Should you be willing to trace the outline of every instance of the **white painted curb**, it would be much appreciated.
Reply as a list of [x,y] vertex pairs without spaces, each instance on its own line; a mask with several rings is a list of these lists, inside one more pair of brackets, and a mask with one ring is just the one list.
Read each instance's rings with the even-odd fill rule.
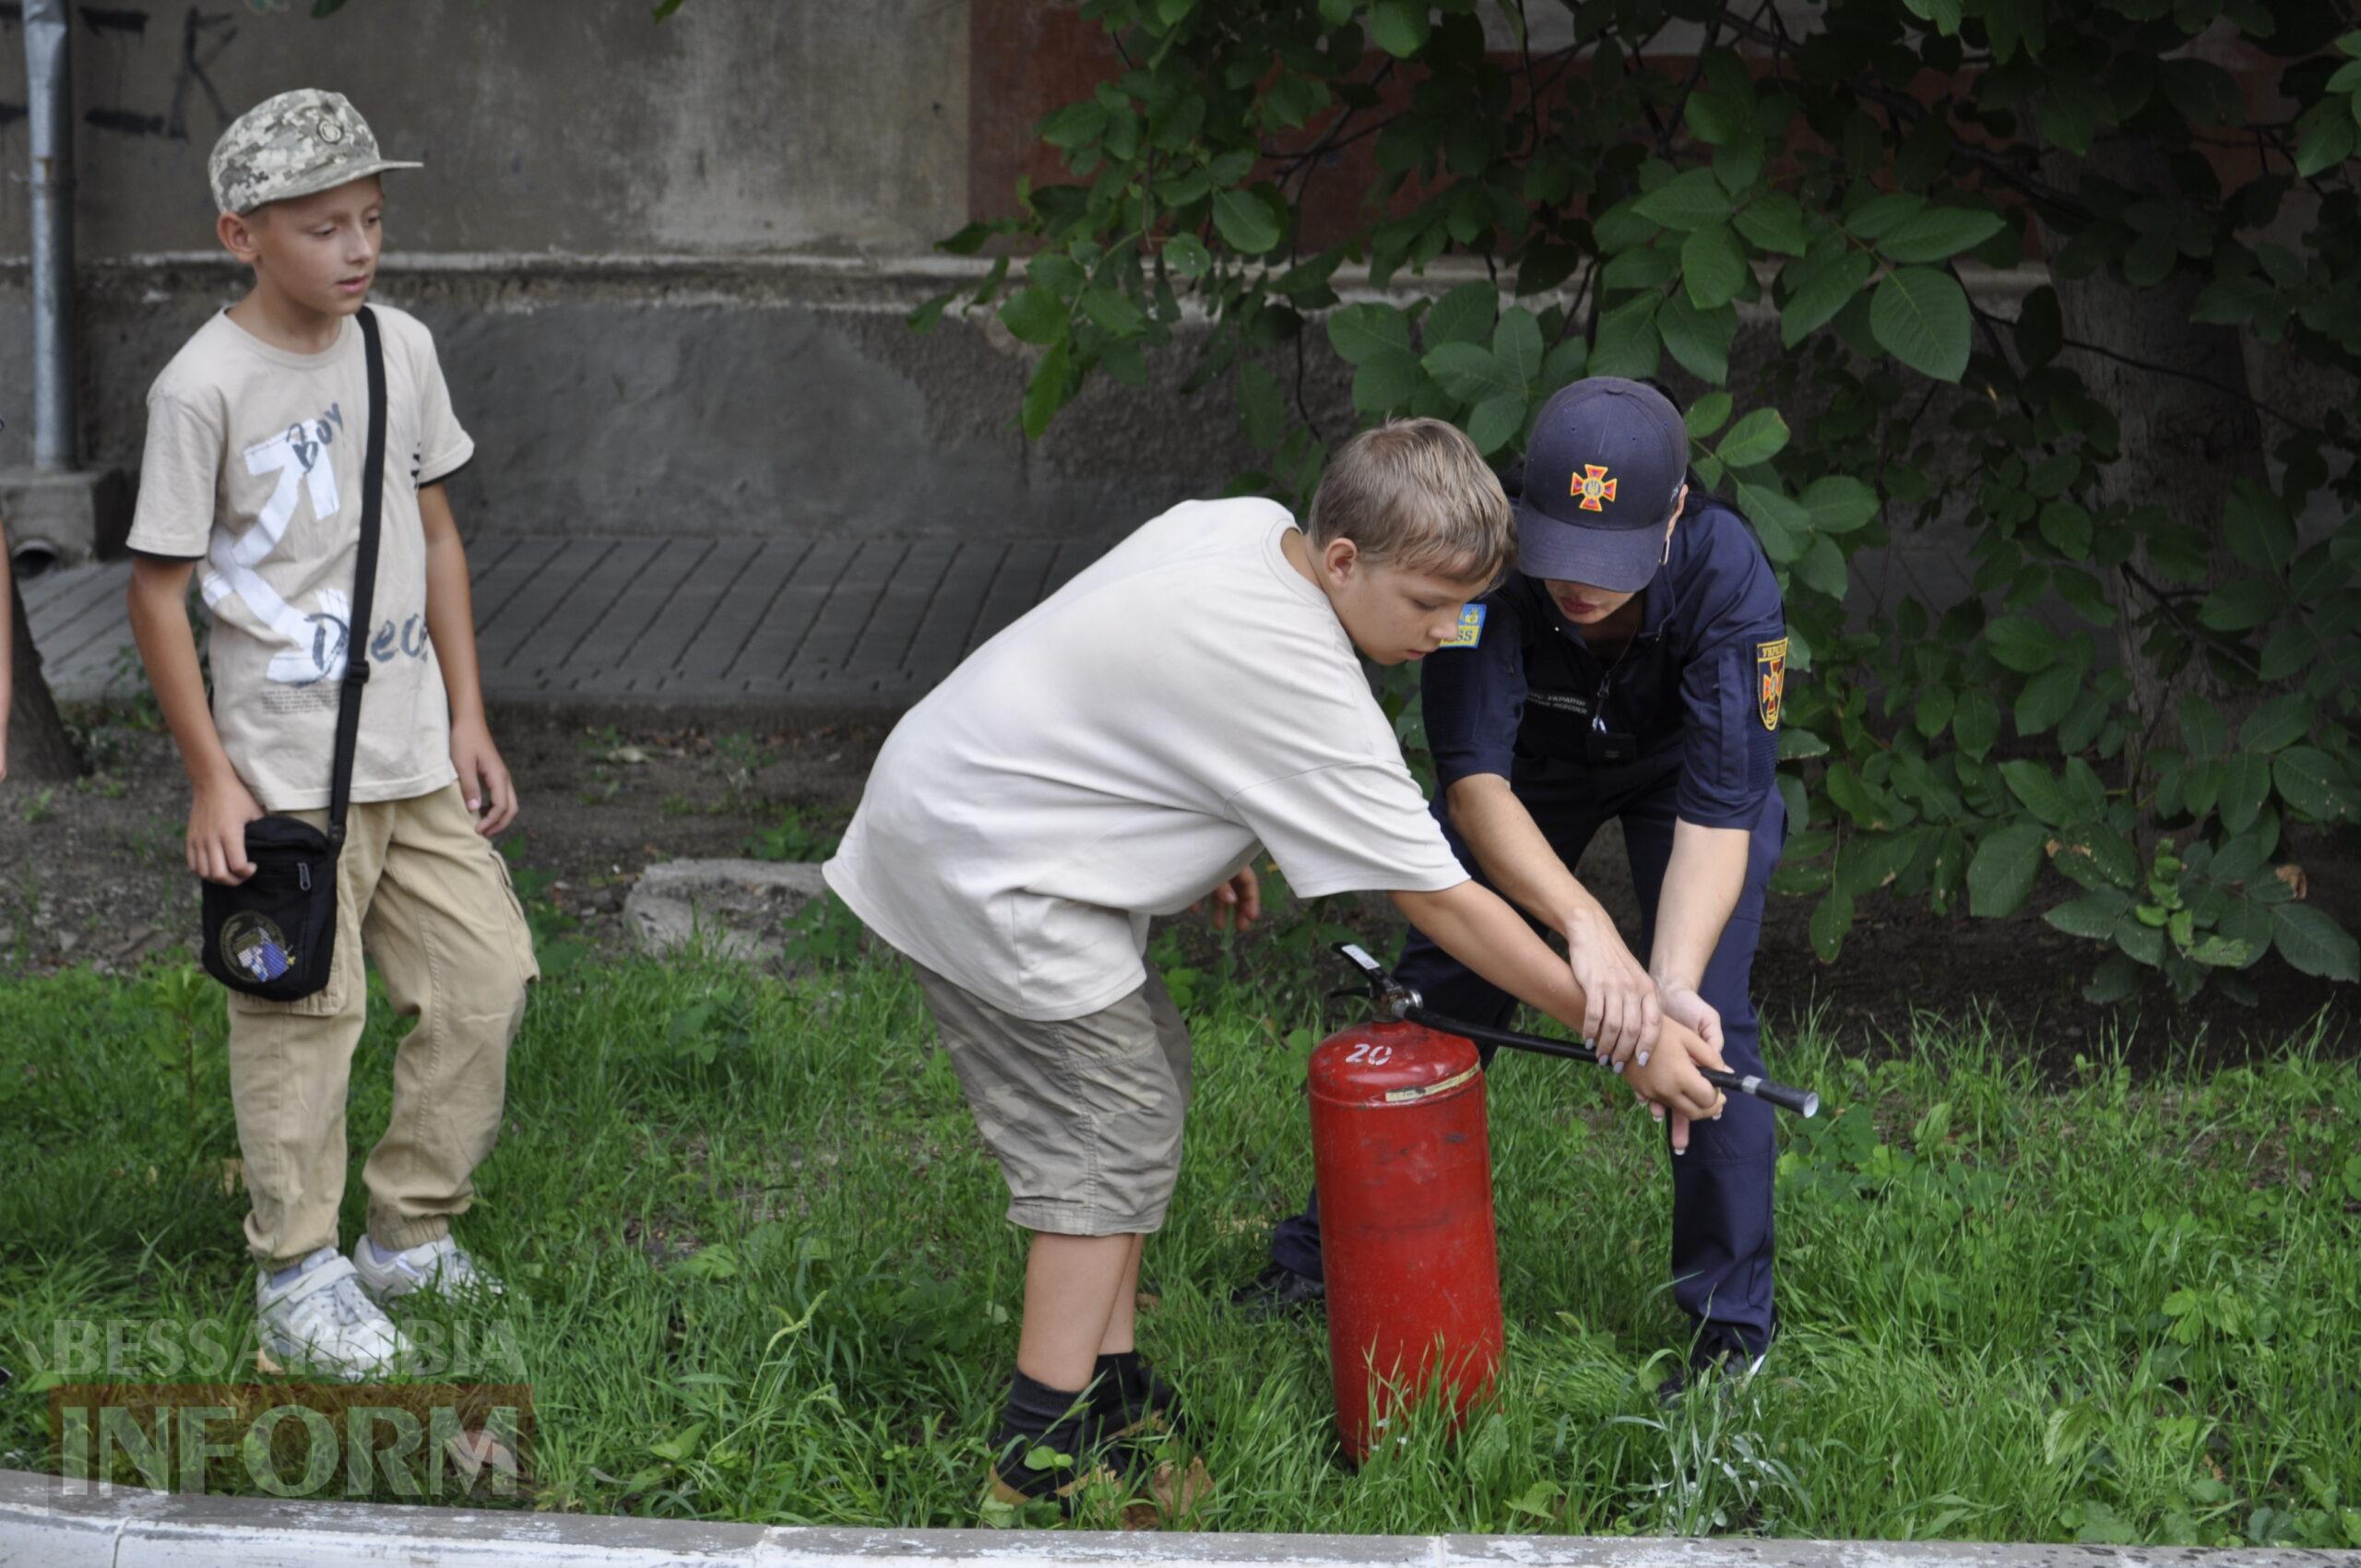
[[670,1568],[733,1563],[748,1568],[944,1568],[956,1564],[1086,1563],[1090,1568],[1216,1568],[1259,1564],[1330,1568],[2361,1568],[2361,1551],[2249,1550],[1786,1540],[1442,1536],[1382,1537],[800,1528],[599,1516],[166,1494],[131,1489],[67,1488],[48,1475],[0,1469],[0,1568],[319,1568],[319,1564],[587,1565],[591,1568]]

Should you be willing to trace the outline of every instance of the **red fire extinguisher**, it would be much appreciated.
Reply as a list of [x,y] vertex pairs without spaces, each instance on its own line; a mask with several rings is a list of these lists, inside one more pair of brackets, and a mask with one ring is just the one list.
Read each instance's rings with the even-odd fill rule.
[[1501,1360],[1503,1338],[1483,1076],[1477,1050],[1467,1039],[1408,1022],[1386,1021],[1350,1028],[1327,1039],[1311,1054],[1309,1076],[1333,1377],[1340,1432],[1356,1463],[1382,1444],[1401,1411],[1439,1386],[1457,1420],[1489,1392]]

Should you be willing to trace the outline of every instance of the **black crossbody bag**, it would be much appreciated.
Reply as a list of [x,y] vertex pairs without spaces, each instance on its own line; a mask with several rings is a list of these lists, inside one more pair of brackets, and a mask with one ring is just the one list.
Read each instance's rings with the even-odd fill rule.
[[337,869],[345,837],[361,705],[370,671],[367,647],[378,553],[386,437],[386,377],[379,326],[373,310],[365,305],[358,315],[365,349],[368,407],[359,545],[337,722],[328,826],[326,833],[291,815],[268,814],[245,825],[245,854],[255,869],[247,880],[233,886],[202,881],[203,962],[208,972],[230,988],[258,998],[282,1002],[301,1000],[325,989],[332,971],[337,928]]

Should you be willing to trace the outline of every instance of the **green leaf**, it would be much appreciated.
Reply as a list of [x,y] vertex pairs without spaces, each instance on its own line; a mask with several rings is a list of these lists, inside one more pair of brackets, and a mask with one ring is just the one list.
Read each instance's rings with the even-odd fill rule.
[[1685,171],[1631,204],[1636,214],[1662,227],[1682,232],[1691,232],[1721,223],[1732,215],[1729,196],[1709,169],[1696,168]]
[[1411,402],[1418,393],[1422,371],[1418,362],[1407,347],[1394,346],[1375,351],[1359,363],[1351,385],[1355,409],[1366,416],[1392,415]]
[[2210,593],[2197,613],[2201,624],[2212,630],[2230,632],[2248,629],[2270,622],[2288,606],[2285,586],[2272,578],[2251,577],[2224,585]]
[[1525,380],[1501,363],[1490,350],[1474,343],[1451,341],[1430,350],[1420,362],[1447,394],[1463,404],[1473,405],[1506,394],[1525,395]]
[[2354,117],[2332,99],[2318,104],[2298,120],[2299,137],[2295,163],[2299,176],[2308,179],[2342,163],[2353,154],[2356,144],[2356,127]]
[[1490,338],[1499,309],[1498,291],[1489,280],[1476,280],[1460,285],[1439,297],[1426,313],[1423,339],[1430,350],[1444,343],[1481,344]]
[[2040,512],[2038,525],[2042,538],[2062,554],[2072,560],[2088,559],[2094,532],[2094,521],[2086,509],[2070,501],[2058,500],[2047,503]]
[[1162,253],[1169,268],[1184,278],[1200,277],[1211,268],[1212,255],[1195,234],[1182,233],[1174,236],[1165,244]]
[[1233,187],[1217,193],[1213,199],[1213,217],[1216,230],[1226,245],[1243,255],[1259,256],[1278,245],[1283,233],[1281,221],[1260,193]]
[[2261,755],[2241,753],[2230,757],[2226,765],[2217,809],[2224,828],[2232,835],[2243,833],[2254,824],[2269,794],[2272,781],[2270,759]]
[[1971,912],[1977,917],[1997,918],[2014,912],[2030,894],[2042,863],[2047,830],[2035,824],[2017,824],[1988,834],[1978,846],[1967,872]]
[[2004,219],[1997,213],[1965,208],[1931,208],[1894,227],[1877,242],[1877,249],[1887,260],[1899,264],[1938,263],[1982,244],[2007,226]]
[[2011,791],[2037,819],[2052,826],[2063,826],[2073,814],[2073,804],[2046,765],[2027,758],[2002,762],[1998,768]]
[[1726,422],[1732,410],[1733,399],[1728,392],[1717,390],[1705,394],[1689,406],[1684,417],[1687,431],[1691,439],[1701,441],[1710,436]]
[[2053,287],[2047,283],[2026,294],[2013,330],[2019,353],[2028,371],[2049,363],[2062,348],[2063,338],[2062,320],[2058,296]]
[[1048,345],[1063,339],[1069,317],[1068,303],[1048,289],[1031,287],[1020,291],[1003,303],[999,313],[1000,321],[1020,340],[1038,345]]
[[1738,232],[1760,250],[1798,257],[1808,255],[1809,237],[1803,208],[1795,198],[1781,192],[1767,192],[1738,211],[1731,220]]
[[1319,15],[1323,24],[1330,30],[1342,28],[1352,19],[1358,6],[1358,0],[1319,0]]
[[1054,416],[1073,394],[1070,356],[1067,342],[1062,339],[1049,347],[1036,366],[1022,401],[1020,414],[1021,426],[1027,438],[1038,439],[1047,429]]
[[1971,686],[1961,691],[1952,724],[1952,733],[1962,751],[1970,759],[1980,762],[1998,742],[2000,726],[2000,714],[1997,700],[1982,686]]
[[1083,293],[1079,302],[1088,318],[1109,333],[1119,337],[1134,337],[1144,331],[1146,326],[1145,316],[1132,301],[1110,288],[1092,287]]
[[1405,59],[1418,53],[1428,43],[1431,23],[1430,8],[1428,0],[1376,0],[1370,8],[1370,29],[1371,40],[1386,53]]
[[2274,945],[2294,968],[2306,974],[2344,982],[2361,981],[2361,956],[2355,940],[2332,918],[2310,905],[2287,902],[2270,907]]
[[2208,759],[2220,755],[2227,742],[2226,726],[2216,706],[2203,695],[2192,694],[2184,697],[2177,707],[2184,746],[2191,759]]
[[[1775,488],[1739,480],[1736,486],[1738,511],[1753,525],[1768,556],[1776,564],[1791,564],[1801,559],[1812,544],[1809,516],[1800,505]],[[1800,668],[1791,658],[1791,668]]]
[[1689,299],[1701,310],[1713,310],[1734,300],[1743,289],[1749,277],[1744,255],[1737,237],[1727,225],[1716,224],[1691,232],[1680,247],[1681,275]]
[[2109,940],[2118,921],[2130,909],[2130,897],[2118,888],[2104,887],[2093,890],[2081,897],[2045,911],[2043,919],[2054,928],[2071,935],[2094,940]]
[[1864,201],[1842,220],[1846,231],[1862,240],[1874,242],[1926,208],[1927,202],[1923,196],[1905,192],[1882,194]]
[[2312,700],[2303,693],[2291,693],[2274,699],[2253,711],[2242,724],[2239,735],[2240,747],[2250,753],[2274,753],[2296,742],[2309,733],[2316,715]]
[[1791,432],[1777,409],[1757,409],[1741,417],[1717,445],[1715,453],[1726,464],[1734,469],[1748,468],[1769,460],[1787,445]]
[[1544,398],[1584,375],[1587,366],[1589,344],[1580,336],[1568,336],[1555,344],[1545,357],[1537,395]]
[[1875,267],[1869,254],[1845,246],[1841,240],[1831,240],[1833,250],[1823,255],[1816,245],[1814,254],[1788,263],[1780,275],[1787,298],[1781,313],[1782,340],[1790,349],[1831,319],[1857,295]]
[[1949,686],[1934,686],[1922,693],[1914,708],[1914,724],[1919,734],[1930,740],[1940,736],[1950,723],[1957,706],[1957,694]]
[[2013,715],[2019,734],[2029,737],[2045,731],[2063,719],[2073,707],[2082,690],[2082,674],[2077,664],[2058,661],[2037,672],[2029,680],[2018,698]]
[[1738,327],[1737,307],[1726,303],[1710,310],[1699,310],[1685,291],[1668,297],[1657,314],[1656,323],[1663,345],[1685,369],[1710,385],[1720,385],[1727,380],[1729,352]]
[[1818,534],[1844,535],[1864,527],[1879,515],[1880,502],[1876,493],[1868,483],[1847,475],[1827,475],[1814,481],[1805,490],[1800,499]]
[[1333,347],[1346,362],[1356,365],[1388,349],[1408,350],[1410,339],[1407,318],[1400,310],[1388,304],[1361,303],[1344,306],[1327,316],[1327,330]]
[[1855,918],[1855,900],[1853,895],[1833,886],[1815,907],[1809,921],[1809,936],[1816,954],[1824,963],[1835,963]]
[[1879,344],[1910,368],[1937,380],[1957,382],[1966,367],[1973,320],[1966,296],[1957,280],[1946,272],[1921,267],[1904,267],[1892,272],[1878,286],[1871,298],[1870,328]]
[[1803,555],[1794,565],[1795,576],[1806,586],[1832,599],[1842,600],[1848,586],[1848,574],[1843,552],[1830,538],[1816,537]]
[[1938,32],[1944,37],[1955,36],[1959,30],[1962,19],[1962,0],[1904,0],[1905,7],[1915,15],[1933,24]]
[[2118,920],[2111,935],[2119,950],[2137,963],[2148,968],[2157,968],[2163,964],[2165,949],[2165,932],[2160,929],[2149,926],[2135,918],[2128,916]]
[[1523,428],[1528,406],[1525,393],[1521,388],[1492,397],[1476,406],[1465,423],[1465,432],[1482,455],[1489,457],[1513,440]]
[[2325,752],[2308,745],[2296,745],[2280,752],[2272,761],[2272,779],[2281,797],[2301,813],[2322,823],[2354,819],[2355,814],[2354,792],[2342,765]]
[[1639,379],[1655,376],[1660,365],[1660,343],[1655,319],[1659,304],[1658,297],[1649,293],[1606,312],[1599,319],[1596,344],[1589,354],[1589,374]]
[[1516,378],[1516,390],[1522,393],[1541,374],[1545,343],[1536,319],[1531,312],[1520,306],[1513,306],[1501,312],[1492,340],[1492,352],[1504,370]]
[[2013,615],[1997,618],[1987,628],[1986,642],[1994,658],[2005,667],[2021,673],[2032,674],[2050,666],[2059,656],[2064,647],[2053,632],[2028,615]]

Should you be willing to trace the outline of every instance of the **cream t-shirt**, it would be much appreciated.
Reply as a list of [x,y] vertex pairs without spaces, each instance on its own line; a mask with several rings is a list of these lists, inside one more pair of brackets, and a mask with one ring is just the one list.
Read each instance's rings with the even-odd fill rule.
[[1141,985],[1148,919],[1197,902],[1265,846],[1300,897],[1358,889],[1438,891],[1467,880],[1403,760],[1396,739],[1325,596],[1289,564],[1281,546],[1294,521],[1276,503],[1251,499],[1184,504],[1152,520],[971,656],[897,724],[880,754],[839,852],[823,869],[829,885],[888,944],[1005,1012],[1036,1021],[1076,1017],[1107,1006]]
[[[280,813],[328,805],[336,717],[347,654],[358,546],[368,403],[363,338],[357,321],[346,319],[333,347],[316,355],[293,354],[263,342],[221,314],[208,320],[165,368],[148,392],[148,422],[130,548],[160,557],[200,558],[196,577],[212,619],[209,651],[215,723],[231,764],[265,809]],[[370,624],[356,638],[372,660],[355,754],[352,797],[357,802],[409,799],[452,781],[447,699],[425,622],[425,547],[417,493],[466,464],[474,444],[456,420],[428,328],[402,310],[376,305],[386,359],[387,426],[378,563]]]

